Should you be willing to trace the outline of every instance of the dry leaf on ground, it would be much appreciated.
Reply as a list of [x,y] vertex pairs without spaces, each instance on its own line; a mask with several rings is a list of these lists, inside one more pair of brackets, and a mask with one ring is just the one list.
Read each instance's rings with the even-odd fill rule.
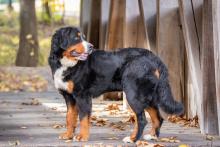
[[55,124],[54,123],[53,128],[56,129],[64,128],[66,126],[59,124]]
[[35,74],[17,74],[4,71],[0,69],[0,92],[18,91],[32,91],[30,92],[36,91],[41,92],[39,91],[44,91],[47,89],[47,85],[48,85],[47,81],[40,76]]
[[173,115],[168,117],[168,121],[171,121],[169,122],[180,124],[186,127],[199,127],[199,125],[198,116],[193,117],[195,118],[190,119],[186,119],[186,117],[181,117]]
[[160,144],[148,143],[150,142],[140,140],[136,142],[137,147],[166,147],[164,145]]
[[163,138],[158,139],[158,141],[163,142],[175,143],[179,143],[181,141],[179,140],[178,140],[176,136],[175,137],[171,137]]
[[123,123],[125,122],[120,121],[118,122],[113,122],[109,124],[109,128],[110,127],[114,129],[122,131],[125,130],[125,129],[127,125],[128,124]]
[[33,98],[32,99],[30,102],[24,102],[20,103],[23,105],[41,105],[41,104],[37,99]]
[[112,110],[118,110],[119,111],[120,110],[118,104],[108,104],[106,108],[104,109],[109,111]]
[[11,141],[7,142],[9,143],[9,146],[19,146],[21,144],[19,140],[15,140],[17,141]]

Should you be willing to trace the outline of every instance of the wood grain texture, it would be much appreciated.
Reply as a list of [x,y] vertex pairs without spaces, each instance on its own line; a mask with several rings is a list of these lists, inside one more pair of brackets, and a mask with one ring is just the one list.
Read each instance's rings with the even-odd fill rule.
[[178,0],[167,1],[159,0],[157,2],[157,14],[158,12],[157,19],[157,51],[159,56],[169,69],[169,78],[172,90],[172,92],[176,100],[181,101],[183,97],[183,93],[182,88],[184,85],[184,83],[182,83],[183,79],[183,74],[184,54],[182,46],[182,36],[179,19],[178,10]]
[[[218,120],[218,127],[220,130],[220,73],[219,75],[220,71],[220,1],[218,0],[213,0],[213,18],[213,28],[214,32],[213,36],[214,42],[214,48],[215,70],[216,87],[217,102]],[[219,133],[220,135],[220,131],[219,129]]]
[[110,4],[110,0],[101,0],[101,13],[100,24],[99,39],[99,47],[100,49],[104,49],[105,47],[107,32],[108,22],[109,18]]
[[202,89],[203,105],[204,119],[204,123],[205,133],[216,135],[218,134],[218,129],[217,108],[217,101],[216,94],[215,69],[214,52],[213,31],[213,26],[212,9],[213,11],[212,5],[212,1],[214,0],[204,0],[203,11],[203,18],[202,31],[203,35],[202,40],[202,59],[201,57],[202,63]]
[[110,8],[109,24],[108,25],[107,33],[106,49],[106,50],[110,50],[123,47],[124,45],[124,27],[125,9],[125,5],[126,1],[124,0],[119,0],[115,1],[111,1]]
[[[198,112],[199,118],[202,118],[203,116],[201,112],[201,102],[202,104],[201,97],[201,78],[200,57],[200,49],[199,40],[197,34],[196,21],[195,23],[194,16],[194,10],[193,10],[191,1],[187,0],[179,0],[179,5],[181,20],[182,27],[184,36],[184,40],[186,49],[187,58],[186,58],[188,65],[188,70],[187,74],[188,80],[186,81],[187,83],[187,88],[188,98],[187,96],[188,102],[187,106],[188,110],[187,113],[189,118],[191,118],[197,115]],[[202,123],[202,119],[200,119],[201,124]]]
[[156,23],[157,13],[156,0],[139,0],[139,5],[142,17],[143,17],[145,28],[146,33],[145,31],[146,35],[147,33],[147,38],[149,42],[150,50],[156,53],[157,52],[156,49]]

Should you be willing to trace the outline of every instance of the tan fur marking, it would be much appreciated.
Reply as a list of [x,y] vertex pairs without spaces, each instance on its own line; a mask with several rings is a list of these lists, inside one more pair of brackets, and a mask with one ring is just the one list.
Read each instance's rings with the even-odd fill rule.
[[82,43],[83,42],[81,42],[77,44],[69,47],[68,49],[67,47],[67,50],[63,52],[63,56],[67,57],[69,59],[75,61],[77,60],[75,57],[71,56],[71,52],[75,50],[77,52],[81,54],[85,52],[85,49]]
[[156,69],[154,73],[158,80],[160,77],[160,73],[158,69]]
[[74,88],[74,83],[72,81],[68,81],[67,92],[71,94],[73,92]]
[[67,106],[66,122],[66,125],[67,131],[61,134],[59,138],[62,139],[71,139],[73,138],[73,134],[75,131],[75,129],[77,125],[78,111],[75,105],[72,104],[71,106],[71,104]]
[[138,132],[138,126],[137,119],[136,115],[133,116],[135,116],[134,120],[135,118],[135,122],[133,131],[131,135],[130,134],[130,138],[133,142],[136,138],[136,136]]
[[75,140],[78,141],[88,141],[89,135],[90,120],[91,119],[87,116],[85,116],[80,122],[80,131],[79,135],[75,136]]
[[146,110],[149,114],[151,118],[152,123],[152,127],[149,133],[150,135],[155,136],[156,136],[156,129],[159,127],[160,123],[157,113],[157,111],[153,108],[149,107],[151,108],[146,109]]

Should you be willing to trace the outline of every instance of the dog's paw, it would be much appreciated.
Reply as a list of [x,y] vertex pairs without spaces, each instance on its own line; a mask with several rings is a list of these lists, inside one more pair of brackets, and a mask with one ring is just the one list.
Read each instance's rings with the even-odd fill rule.
[[124,138],[123,141],[123,142],[128,143],[134,143],[133,139],[132,141],[130,137],[131,136],[128,136]]
[[67,132],[63,133],[59,135],[59,139],[66,140],[72,139],[73,137],[73,133],[72,133]]
[[143,136],[143,139],[146,140],[157,140],[157,137],[150,134],[147,134]]
[[76,134],[73,138],[73,141],[77,141],[75,142],[82,141],[88,141],[88,137],[85,137],[79,134],[77,136]]

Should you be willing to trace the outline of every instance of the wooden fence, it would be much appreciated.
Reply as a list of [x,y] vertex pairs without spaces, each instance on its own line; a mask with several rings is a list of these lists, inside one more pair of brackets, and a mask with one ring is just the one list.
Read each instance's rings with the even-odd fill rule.
[[89,41],[94,44],[96,48],[108,50],[114,50],[115,48],[130,47],[136,47],[147,48],[151,50],[161,58],[167,66],[169,70],[169,78],[174,96],[178,101],[182,101],[185,106],[185,113],[188,118],[199,117],[200,128],[202,133],[216,134],[220,135],[220,47],[220,0],[82,0],[81,7],[81,26]]

